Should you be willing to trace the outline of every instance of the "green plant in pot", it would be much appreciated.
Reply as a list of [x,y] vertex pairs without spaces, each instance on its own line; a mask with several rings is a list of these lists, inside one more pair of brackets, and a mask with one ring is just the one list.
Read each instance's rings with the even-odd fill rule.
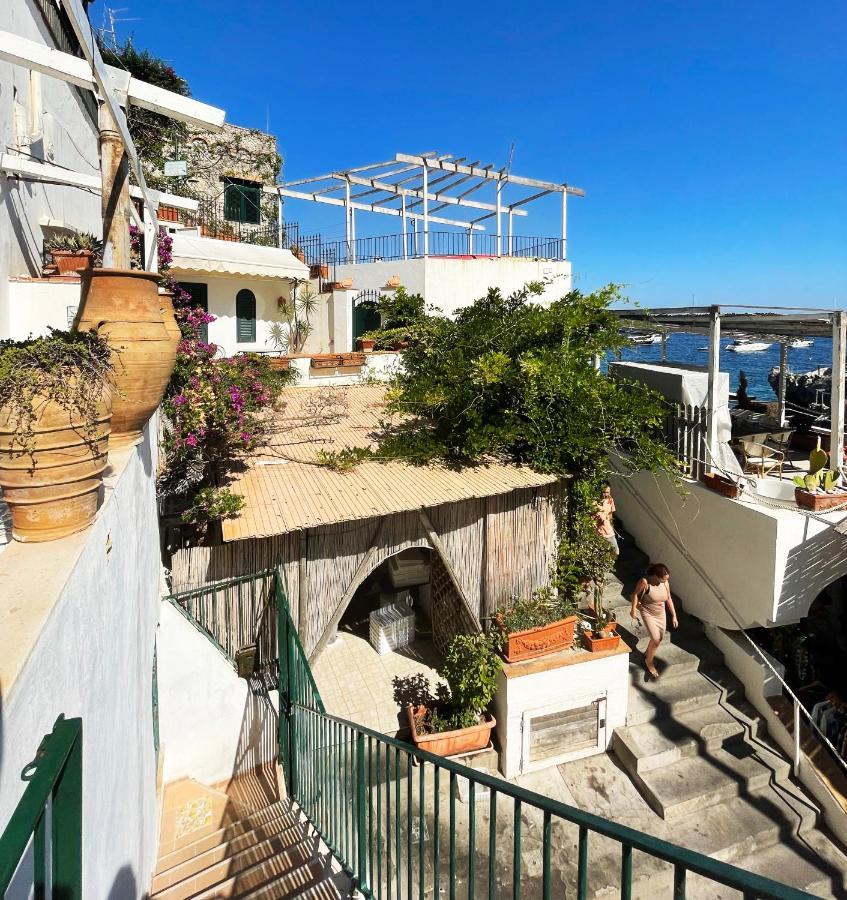
[[793,480],[795,487],[795,499],[799,506],[813,510],[823,510],[837,506],[847,502],[847,493],[840,484],[842,480],[841,475],[838,471],[825,469],[829,458],[827,452],[821,448],[821,441],[818,437],[816,448],[811,451],[809,459],[809,470],[807,474],[795,476]]
[[103,471],[106,467],[114,377],[113,355],[107,343],[94,334],[52,331],[50,335],[20,342],[0,341],[0,486],[11,511],[13,538],[22,541],[44,541],[57,539],[88,527],[99,506]]
[[417,746],[440,755],[449,756],[481,750],[488,745],[495,720],[486,713],[495,693],[501,664],[492,639],[484,634],[458,634],[452,639],[438,674],[446,680],[446,685],[440,684],[435,694],[431,694],[426,676],[414,676],[409,679],[395,679],[395,700],[406,707],[413,740]]
[[511,663],[540,656],[570,647],[573,641],[577,607],[574,599],[563,592],[558,593],[548,586],[537,589],[529,598],[514,599],[510,607],[497,613],[492,619],[500,649],[507,661]]
[[73,232],[69,234],[58,234],[53,236],[46,241],[46,248],[51,255],[58,271],[61,275],[72,274],[90,268],[99,256],[102,250],[102,242],[92,234],[83,232]]

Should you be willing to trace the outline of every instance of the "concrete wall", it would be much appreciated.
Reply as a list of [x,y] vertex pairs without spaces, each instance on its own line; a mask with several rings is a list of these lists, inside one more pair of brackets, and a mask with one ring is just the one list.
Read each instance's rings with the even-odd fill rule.
[[[696,482],[686,481],[681,492],[665,477],[642,472],[630,477],[613,479],[618,514],[627,530],[653,562],[663,562],[670,567],[673,590],[683,598],[686,611],[711,624],[730,629],[789,624],[801,620],[820,591],[847,572],[847,539],[822,521],[810,519],[793,509],[764,506],[754,495],[744,494],[740,500],[730,500]],[[734,612],[733,619],[704,578],[703,571]]]
[[231,664],[216,647],[187,620],[169,601],[162,601],[158,648],[160,736],[164,758],[163,776],[165,784],[187,776],[209,785],[219,783],[275,759],[277,754],[276,715],[261,698],[252,695],[246,680],[238,678]]
[[291,359],[291,368],[296,369],[298,373],[297,386],[319,387],[353,385],[374,379],[384,381],[393,376],[402,366],[402,353],[394,351],[375,351],[367,354],[365,365],[357,369],[311,369],[309,356]]
[[[148,426],[142,444],[113,456],[114,474],[108,479],[106,500],[94,524],[84,533],[45,545],[11,544],[0,556],[0,639],[19,644],[51,583],[58,581],[57,595],[42,626],[32,632],[32,646],[17,672],[5,671],[0,722],[0,826],[6,823],[26,787],[19,775],[59,715],[81,716],[83,724],[83,897],[136,900],[148,888],[159,842],[152,704],[152,668],[158,611],[159,547],[154,481],[156,468],[155,429]],[[4,654],[7,663],[12,655],[8,647]]]
[[506,295],[521,288],[529,281],[553,280],[539,299],[540,302],[551,302],[564,296],[572,287],[571,262],[527,259],[518,257],[430,257],[407,260],[340,265],[336,269],[336,277],[340,280],[352,278],[354,287],[359,291],[367,289],[384,289],[392,276],[399,276],[401,283],[409,292],[422,294],[427,303],[438,308],[447,315],[453,315],[461,308],[484,296],[490,287],[497,287]]
[[[24,151],[34,158],[87,174],[97,174],[99,169],[96,125],[85,107],[79,90],[61,81],[0,61],[0,148]],[[0,336],[8,335],[10,302],[7,275],[40,275],[42,246],[46,228],[51,226],[77,229],[101,235],[100,197],[78,188],[39,184],[0,176]],[[0,4],[0,29],[51,47],[55,46],[42,16],[32,0],[8,0]]]
[[80,281],[76,278],[31,279],[27,277],[10,281],[8,285],[9,304],[7,326],[2,336],[21,341],[29,336],[47,335],[49,327],[67,329],[72,321],[80,301]]

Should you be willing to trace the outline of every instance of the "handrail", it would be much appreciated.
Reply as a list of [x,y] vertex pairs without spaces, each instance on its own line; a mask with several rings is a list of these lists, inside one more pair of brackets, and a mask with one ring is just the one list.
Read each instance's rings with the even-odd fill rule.
[[[441,816],[438,786],[441,771],[449,778],[449,896],[455,898],[458,874],[456,798],[459,778],[468,780],[468,845],[476,849],[476,791],[488,789],[490,795],[488,881],[490,898],[498,868],[498,850],[511,856],[514,897],[520,897],[522,808],[532,808],[543,814],[542,879],[544,900],[551,898],[553,825],[555,819],[577,826],[579,834],[577,897],[587,897],[589,862],[588,838],[591,832],[618,842],[621,847],[621,897],[631,897],[634,849],[674,866],[674,898],[684,898],[687,872],[742,891],[746,897],[800,900],[812,895],[543,796],[535,792],[327,713],[292,620],[280,569],[276,579],[280,658],[280,751],[288,790],[320,836],[366,897],[402,900],[424,895],[426,818],[431,818],[433,828],[431,858],[435,881],[432,895],[438,897],[441,872],[439,836]],[[512,847],[504,849],[496,814],[498,796],[508,798],[514,808]],[[472,897],[477,873],[476,853],[472,849],[467,859],[468,897]],[[431,809],[427,809],[425,790],[427,767],[430,771],[434,793]],[[414,781],[418,781],[418,812],[413,816]],[[418,836],[417,855],[412,852],[415,824]],[[401,793],[406,788],[405,810],[401,810]],[[415,867],[418,875],[417,891],[414,884]]]
[[[34,880],[35,896],[45,896],[46,885],[52,885],[52,895],[74,900],[82,898],[81,878],[82,848],[82,723],[80,718],[67,719],[61,714],[55,722],[52,732],[44,737],[32,762],[26,766],[20,776],[28,784],[0,838],[0,896],[4,896],[30,843],[34,840]],[[50,815],[45,815],[50,800]],[[47,854],[48,840],[51,848]]]
[[[681,537],[677,540],[651,506],[642,499],[625,477],[623,482],[642,507],[681,553],[685,555],[687,561],[738,627],[738,629],[764,664],[778,681],[793,701],[794,713],[794,757],[792,761],[794,774],[798,774],[802,756],[799,723],[800,713],[805,716],[814,733],[834,755],[836,761],[847,774],[847,763],[814,721],[811,714],[759,647],[749,636],[737,615],[720,590],[690,552]],[[820,780],[834,800],[838,801],[824,780]]]

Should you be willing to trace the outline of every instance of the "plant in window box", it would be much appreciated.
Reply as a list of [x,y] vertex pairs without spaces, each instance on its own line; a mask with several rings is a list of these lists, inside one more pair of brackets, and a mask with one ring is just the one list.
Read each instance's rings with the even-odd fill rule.
[[577,618],[575,602],[563,594],[557,595],[551,587],[538,588],[529,599],[515,599],[510,607],[497,613],[493,621],[501,651],[509,663],[530,659],[568,648],[572,645]]
[[49,336],[18,342],[0,341],[0,486],[11,511],[13,538],[26,542],[55,540],[86,528],[92,521],[99,506],[103,472],[106,467],[115,371],[111,349],[104,340],[92,334],[54,331]]
[[476,751],[488,746],[495,719],[486,712],[495,694],[501,663],[492,639],[483,634],[458,634],[451,641],[439,672],[448,685],[439,684],[435,695],[430,694],[428,681],[422,676],[394,680],[395,700],[405,707],[413,740],[416,746],[438,755],[449,756]]
[[102,243],[92,234],[81,232],[75,232],[68,234],[55,235],[47,241],[46,246],[60,275],[75,274],[92,266],[95,258],[102,251]]

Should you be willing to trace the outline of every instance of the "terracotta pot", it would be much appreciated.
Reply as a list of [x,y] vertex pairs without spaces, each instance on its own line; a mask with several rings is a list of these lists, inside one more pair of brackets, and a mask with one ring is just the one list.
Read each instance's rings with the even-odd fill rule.
[[328,265],[324,264],[314,264],[310,266],[310,278],[319,278],[325,281],[328,277]]
[[325,354],[312,357],[310,362],[311,368],[317,369],[334,368],[339,367],[342,363],[342,358],[340,354]]
[[586,632],[584,636],[590,652],[600,652],[614,650],[619,646],[621,639],[620,635],[614,634],[605,637],[596,636]]
[[358,342],[360,349],[364,352],[373,352],[375,345],[375,339],[367,339],[359,338]]
[[511,663],[534,658],[571,647],[574,639],[574,633],[577,617],[573,615],[564,619],[533,628],[509,633],[507,646],[504,655],[507,662]]
[[84,529],[91,523],[101,502],[102,473],[106,467],[111,415],[111,394],[106,390],[98,415],[92,447],[88,444],[80,419],[72,417],[67,411],[51,400],[36,403],[39,414],[34,426],[35,446],[32,454],[12,455],[20,449],[13,447],[13,428],[9,426],[8,411],[0,410],[0,486],[11,513],[13,539],[24,542],[41,542],[59,539]]
[[491,732],[496,724],[496,720],[490,716],[480,724],[467,728],[434,734],[422,735],[418,733],[415,722],[415,716],[420,714],[424,708],[419,706],[416,710],[410,706],[406,709],[414,744],[421,749],[442,756],[453,756],[476,751],[487,747],[491,739]]
[[92,252],[88,250],[80,251],[68,251],[57,250],[51,251],[51,255],[60,275],[77,273],[90,268],[92,260]]
[[113,401],[112,426],[112,444],[117,445],[133,441],[140,437],[143,427],[159,405],[173,369],[176,357],[173,312],[164,308],[158,290],[156,274],[138,270],[108,269],[93,269],[83,273],[80,305],[74,325],[78,330],[92,330],[103,336],[116,353],[116,389]]
[[287,357],[270,357],[269,362],[272,370],[280,371],[289,370],[291,360]]
[[700,480],[710,489],[732,499],[737,498],[741,492],[739,485],[724,476],[714,473],[703,473]]
[[182,339],[182,333],[174,315],[173,297],[173,293],[169,291],[163,291],[159,290],[159,300],[165,328],[176,351],[178,345]]
[[355,352],[351,353],[344,353],[340,355],[341,358],[340,367],[359,367],[365,364],[366,360],[365,354],[362,352]]
[[823,511],[847,504],[847,491],[839,491],[833,494],[819,493],[814,493],[807,490],[795,486],[795,500],[798,506],[802,508],[814,511]]

